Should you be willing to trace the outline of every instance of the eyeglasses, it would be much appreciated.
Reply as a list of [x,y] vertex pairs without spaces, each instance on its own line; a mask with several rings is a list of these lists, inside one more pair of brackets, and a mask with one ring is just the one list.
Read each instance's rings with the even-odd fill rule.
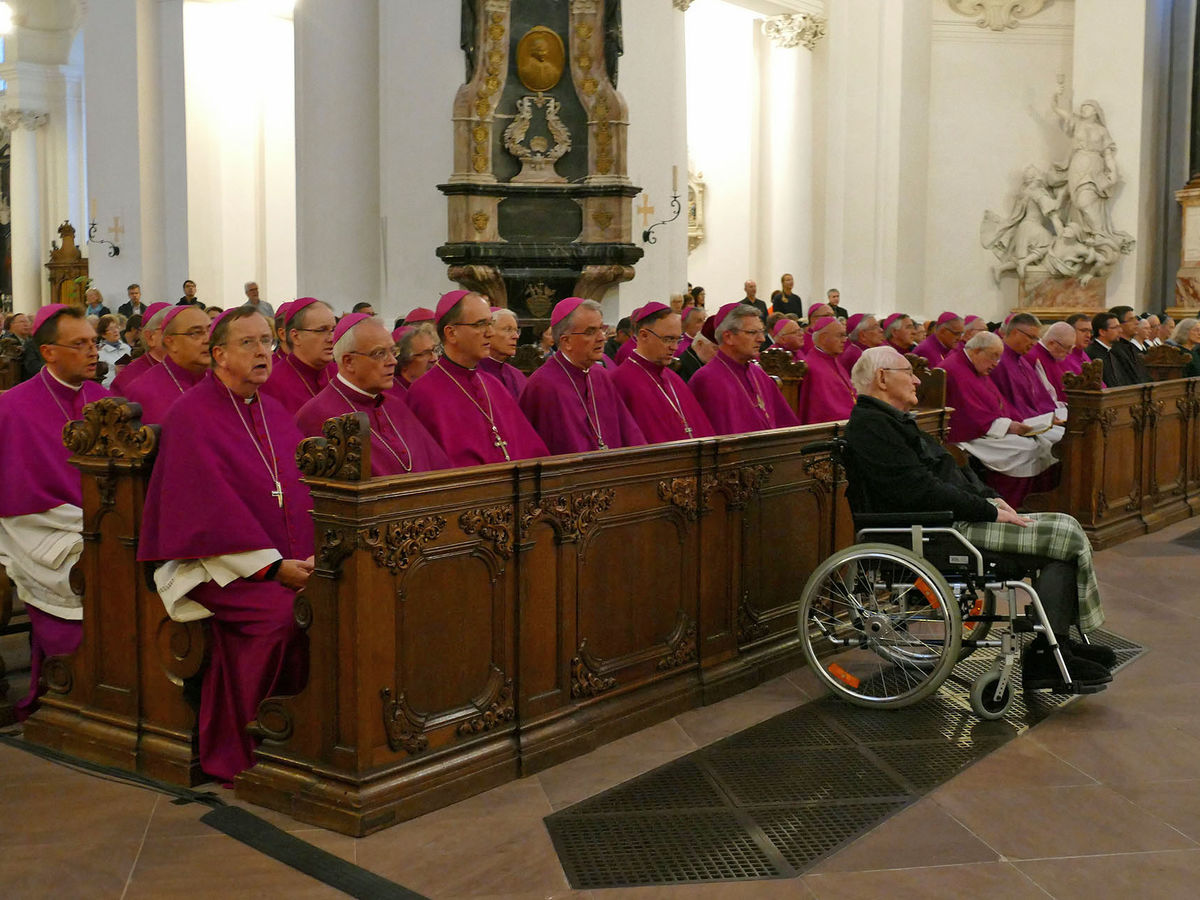
[[[441,347],[435,347],[412,354],[411,359],[416,360],[428,358],[433,358],[441,355]],[[398,359],[398,354],[394,354],[395,355]]]
[[180,332],[169,332],[163,336],[185,336],[194,339],[199,339],[208,335],[209,329],[199,326]]
[[912,376],[914,372],[913,368],[910,365],[905,367],[882,367],[877,371],[897,371],[906,373],[910,376]]
[[84,352],[88,350],[96,349],[100,346],[101,340],[98,338],[90,340],[83,340],[68,344],[50,343],[49,346],[57,347],[75,352]]
[[1037,341],[1039,339],[1039,335],[1035,333],[1033,335],[1027,331],[1020,329],[1015,329],[1017,333],[1022,335],[1031,340]]
[[[268,351],[272,349],[274,345],[274,338],[267,336],[260,338],[244,338],[233,345],[246,352],[251,352],[260,347]],[[230,346],[227,341],[226,346]]]
[[600,326],[593,326],[580,331],[569,332],[570,335],[581,335],[587,338],[593,339],[600,333],[607,330],[607,325],[602,325]]
[[738,329],[729,329],[729,330],[744,334],[762,338],[765,334],[765,330],[761,329],[752,330]]
[[323,336],[332,334],[336,326],[330,325],[319,328],[292,328],[291,330],[319,334]]
[[482,319],[475,322],[468,323],[460,322],[446,327],[468,327],[473,329],[485,331],[492,328],[493,324],[491,319]]
[[682,335],[673,335],[667,336],[661,335],[648,328],[644,329],[657,338],[667,346],[677,346],[682,339]]
[[393,347],[382,347],[367,353],[355,351],[350,351],[350,355],[356,355],[366,357],[377,363],[383,362],[387,359],[396,359],[397,355]]

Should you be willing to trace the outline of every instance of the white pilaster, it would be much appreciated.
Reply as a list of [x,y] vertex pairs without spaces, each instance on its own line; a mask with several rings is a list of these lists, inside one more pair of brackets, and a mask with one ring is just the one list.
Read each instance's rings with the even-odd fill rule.
[[[8,106],[2,117],[3,126],[10,129],[10,187],[13,301],[14,311],[32,312],[43,303],[43,293],[48,294],[48,284],[44,284],[42,264],[43,228],[41,209],[40,175],[38,133],[47,121],[43,112]],[[44,244],[49,250],[49,241]]]
[[825,102],[827,141],[824,193],[825,201],[824,270],[826,283],[840,288],[844,305],[856,311],[889,310],[904,307],[915,313],[924,305],[924,231],[928,161],[928,117],[930,17],[928,0],[831,0],[828,4],[829,92]]
[[[629,107],[628,164],[630,179],[647,193],[635,200],[633,239],[646,253],[636,265],[635,279],[611,291],[605,301],[606,321],[613,322],[650,300],[667,301],[670,294],[684,291],[688,280],[687,213],[688,159],[687,77],[685,51],[685,17],[666,3],[628,3],[623,4],[624,54],[620,61],[618,86]],[[683,210],[678,220],[655,229],[656,244],[642,244],[643,218],[635,211],[647,195],[656,210],[649,224],[671,217],[672,168],[677,166],[679,195]]]
[[[381,301],[380,155],[379,136],[380,104],[380,4],[375,0],[303,0],[295,10],[295,69],[298,292],[328,301],[338,310],[347,309],[356,301]],[[402,55],[421,59],[425,66],[435,69],[443,67],[431,61],[446,58],[406,39]],[[429,103],[424,117],[411,125],[417,133],[436,124],[436,104]],[[413,192],[433,191],[426,180],[410,184]],[[413,79],[404,89],[420,92],[420,79]]]
[[1159,239],[1160,205],[1166,195],[1155,172],[1165,125],[1157,116],[1156,79],[1148,77],[1147,42],[1147,21],[1169,15],[1169,4],[1162,0],[1125,0],[1099,8],[1094,4],[1079,1],[1075,5],[1073,78],[1068,86],[1074,111],[1086,100],[1096,100],[1103,109],[1107,126],[1117,148],[1116,159],[1122,182],[1113,192],[1108,204],[1114,228],[1132,233],[1138,243],[1131,254],[1122,258],[1108,281],[1108,305],[1130,305],[1136,309],[1157,308],[1159,299],[1147,297],[1153,278],[1154,243]]
[[[451,116],[455,93],[464,80],[465,60],[459,47],[461,6],[457,3],[424,3],[418,16],[402,4],[380,3],[378,44],[380,48],[378,90],[379,219],[367,224],[379,229],[372,239],[383,248],[382,300],[385,317],[392,320],[418,306],[433,307],[441,294],[457,287],[447,278],[447,268],[434,253],[447,239],[447,199],[435,187],[447,181],[453,169],[453,137]],[[418,48],[408,52],[395,52],[395,47]]]
[[762,175],[760,188],[755,194],[763,225],[759,235],[757,261],[760,294],[768,299],[783,273],[793,274],[797,291],[809,304],[824,294],[820,268],[814,256],[813,154],[814,150],[813,91],[814,54],[824,22],[808,16],[788,15],[765,20],[762,37],[758,41],[762,70],[759,158]]
[[[118,244],[121,254],[109,258],[105,244],[88,245],[89,275],[112,305],[124,302],[126,284],[140,282],[145,300],[176,299],[187,268],[186,234],[188,211],[186,195],[186,141],[184,132],[182,78],[183,63],[182,0],[108,0],[102,8],[92,3],[84,24],[87,163],[87,212],[95,216],[98,238]],[[81,246],[86,238],[86,221],[77,234]]]

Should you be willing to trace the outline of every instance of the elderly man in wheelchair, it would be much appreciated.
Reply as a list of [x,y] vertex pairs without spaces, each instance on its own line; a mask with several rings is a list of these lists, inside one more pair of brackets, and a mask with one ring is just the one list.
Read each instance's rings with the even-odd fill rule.
[[[841,441],[825,445],[845,467],[858,541],[821,564],[809,580],[801,600],[800,627],[803,648],[811,666],[834,692],[864,706],[905,706],[933,693],[959,661],[981,646],[1000,649],[996,665],[976,679],[971,696],[972,706],[984,718],[1000,718],[1012,702],[1009,679],[1019,653],[1024,689],[1076,694],[1099,692],[1111,681],[1116,658],[1111,648],[1087,643],[1085,634],[1104,623],[1088,540],[1074,517],[1055,513],[1021,516],[920,428],[911,414],[919,382],[906,358],[887,345],[864,352],[850,375],[859,396]],[[997,615],[996,597],[1008,598],[1006,615]],[[992,625],[1007,621],[1009,628],[992,637]],[[1068,636],[1072,623],[1079,626],[1079,643]],[[1021,652],[1021,634],[1036,634]]]

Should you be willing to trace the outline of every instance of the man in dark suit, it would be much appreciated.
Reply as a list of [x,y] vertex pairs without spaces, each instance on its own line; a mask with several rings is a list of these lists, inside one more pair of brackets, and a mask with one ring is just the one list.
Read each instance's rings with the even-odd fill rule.
[[118,308],[118,313],[127,319],[134,315],[144,316],[146,306],[141,300],[141,290],[139,284],[134,283],[127,287],[128,302],[121,304]]
[[745,297],[741,303],[752,306],[757,310],[765,325],[769,312],[766,303],[757,297],[757,284],[752,278],[744,283]]
[[1122,332],[1120,320],[1113,312],[1102,312],[1092,318],[1093,339],[1084,352],[1093,360],[1101,360],[1103,364],[1103,380],[1106,387],[1119,387],[1143,383],[1146,379],[1140,377],[1133,360],[1122,351],[1118,350]]
[[1136,379],[1135,383],[1147,383],[1151,380],[1142,358],[1142,353],[1133,342],[1138,330],[1139,320],[1132,307],[1126,306],[1115,306],[1108,312],[1117,317],[1120,324],[1121,334],[1119,339],[1113,348],[1113,352],[1125,360],[1126,364],[1134,374]]

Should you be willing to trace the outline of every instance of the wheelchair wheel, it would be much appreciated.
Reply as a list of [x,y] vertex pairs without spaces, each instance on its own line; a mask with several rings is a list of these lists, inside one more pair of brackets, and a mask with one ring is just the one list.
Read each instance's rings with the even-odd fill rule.
[[997,720],[1003,718],[1010,708],[1014,698],[1012,680],[1006,685],[1000,697],[996,698],[996,687],[1001,674],[998,670],[992,669],[975,679],[970,692],[970,704],[977,715],[986,720]]
[[935,692],[957,662],[961,646],[961,622],[957,599],[941,574],[925,560],[900,547],[886,544],[860,544],[839,551],[817,567],[803,590],[799,614],[800,639],[807,662],[833,693],[859,705],[880,708],[908,706]]

